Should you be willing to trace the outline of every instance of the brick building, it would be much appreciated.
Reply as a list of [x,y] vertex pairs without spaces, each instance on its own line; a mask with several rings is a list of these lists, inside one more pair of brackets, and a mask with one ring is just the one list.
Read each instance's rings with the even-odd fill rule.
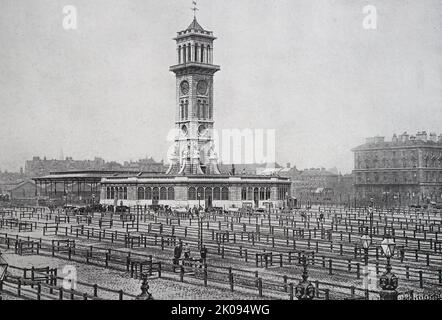
[[353,149],[355,165],[354,173],[356,197],[360,201],[365,202],[372,198],[377,202],[386,205],[408,205],[431,201],[442,202],[442,135],[438,136],[434,133],[429,134],[425,132],[418,132],[415,136],[404,133],[398,136],[394,134],[391,141],[385,141],[384,137],[367,138],[366,143]]

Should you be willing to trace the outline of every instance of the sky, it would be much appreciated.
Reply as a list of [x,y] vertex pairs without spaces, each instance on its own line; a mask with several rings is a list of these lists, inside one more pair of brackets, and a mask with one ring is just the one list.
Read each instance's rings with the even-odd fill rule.
[[[276,129],[276,160],[283,165],[289,162],[299,168],[336,167],[343,172],[350,172],[353,167],[352,148],[364,143],[366,137],[380,135],[390,139],[394,133],[425,131],[442,134],[442,2],[437,0],[354,0],[198,0],[198,21],[205,29],[213,31],[217,39],[214,48],[214,62],[222,67],[215,77],[214,117],[216,129]],[[175,78],[168,68],[176,63],[176,47],[173,37],[188,26],[193,18],[191,0],[0,0],[0,170],[16,171],[34,156],[60,158],[61,154],[78,159],[92,159],[97,156],[110,161],[136,160],[148,156],[165,160],[168,147],[167,134],[174,124],[176,99]],[[77,8],[77,30],[63,29],[63,8],[66,4]],[[377,28],[368,30],[363,27],[365,16],[363,7],[373,5],[377,12]]]

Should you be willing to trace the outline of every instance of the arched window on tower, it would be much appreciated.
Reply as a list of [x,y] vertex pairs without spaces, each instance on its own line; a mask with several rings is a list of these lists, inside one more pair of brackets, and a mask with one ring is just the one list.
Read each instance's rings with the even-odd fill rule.
[[127,200],[128,198],[127,187],[124,187],[123,190],[123,199]]
[[201,61],[201,63],[204,63],[205,62],[204,59],[205,50],[204,45],[201,45],[200,55]]
[[207,63],[211,63],[211,49],[209,44],[207,47],[207,60],[206,58]]
[[204,113],[203,118],[206,119],[208,118],[208,105],[206,99],[204,102]]
[[188,190],[188,200],[196,200],[196,191],[194,187],[190,187]]
[[188,100],[186,100],[185,103],[185,108],[184,113],[186,121],[188,118]]
[[194,48],[194,61],[197,62],[198,62],[198,45],[199,44],[195,43]]
[[140,187],[138,189],[138,200],[143,200],[145,199],[145,195],[144,188]]
[[180,46],[178,46],[178,64],[181,64],[181,53],[182,47]]
[[107,187],[106,190],[106,199],[111,199],[111,196],[110,187]]
[[182,100],[180,103],[180,107],[181,117],[180,115],[181,120],[184,120],[185,118],[185,112],[184,103]]
[[201,119],[201,100],[198,100],[197,103],[197,118],[200,119]]
[[187,48],[188,54],[188,60],[190,63],[191,59],[191,44],[188,44]]
[[114,187],[109,188],[111,189],[111,193],[110,198],[113,199],[115,198],[115,191]]
[[186,63],[187,59],[187,50],[186,45],[183,45],[183,63]]

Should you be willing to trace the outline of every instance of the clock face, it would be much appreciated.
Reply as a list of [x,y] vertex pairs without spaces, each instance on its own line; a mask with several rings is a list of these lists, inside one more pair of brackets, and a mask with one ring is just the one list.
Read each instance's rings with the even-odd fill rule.
[[207,81],[203,80],[202,80],[198,82],[197,86],[197,90],[198,94],[203,95],[205,95],[207,93],[208,85]]
[[186,81],[182,81],[180,85],[181,92],[183,95],[187,95],[189,92],[189,83]]
[[204,136],[207,132],[207,130],[205,126],[204,125],[200,125],[198,129],[198,132],[200,136]]

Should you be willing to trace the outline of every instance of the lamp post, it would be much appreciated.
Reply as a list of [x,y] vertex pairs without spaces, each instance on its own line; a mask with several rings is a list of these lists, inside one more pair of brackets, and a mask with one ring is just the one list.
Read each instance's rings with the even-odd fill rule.
[[372,238],[373,238],[372,234],[373,226],[373,219],[374,203],[374,199],[372,198],[370,198],[370,205],[368,209],[370,222],[370,234],[369,232],[370,239],[370,243],[372,242]]
[[141,287],[141,294],[136,297],[136,300],[154,300],[153,296],[152,295],[149,291],[149,286],[147,281],[147,277],[148,277],[146,273],[142,273],[144,274],[141,274],[142,280],[143,281]]
[[202,216],[202,212],[200,204],[201,197],[201,193],[199,192],[197,193],[199,205],[197,213],[198,215],[198,223],[199,235],[198,248],[200,251],[203,247],[203,235]]
[[2,254],[0,251],[0,300],[2,300],[1,291],[2,293],[3,286],[3,282],[6,276],[7,271],[8,267],[8,263],[6,262],[2,256]]
[[295,295],[298,300],[311,300],[314,298],[315,294],[315,288],[308,279],[307,263],[307,259],[304,253],[301,259],[303,267],[302,279],[298,284],[295,289]]
[[371,244],[371,240],[367,234],[367,231],[361,238],[363,249],[364,247],[364,261],[366,267],[368,264],[368,251]]
[[381,244],[382,250],[387,259],[386,271],[380,278],[379,284],[382,290],[380,292],[380,300],[397,300],[398,294],[396,290],[398,286],[398,278],[395,274],[391,272],[392,268],[390,262],[391,258],[394,254],[395,247],[396,245],[389,231],[387,231],[384,239]]

